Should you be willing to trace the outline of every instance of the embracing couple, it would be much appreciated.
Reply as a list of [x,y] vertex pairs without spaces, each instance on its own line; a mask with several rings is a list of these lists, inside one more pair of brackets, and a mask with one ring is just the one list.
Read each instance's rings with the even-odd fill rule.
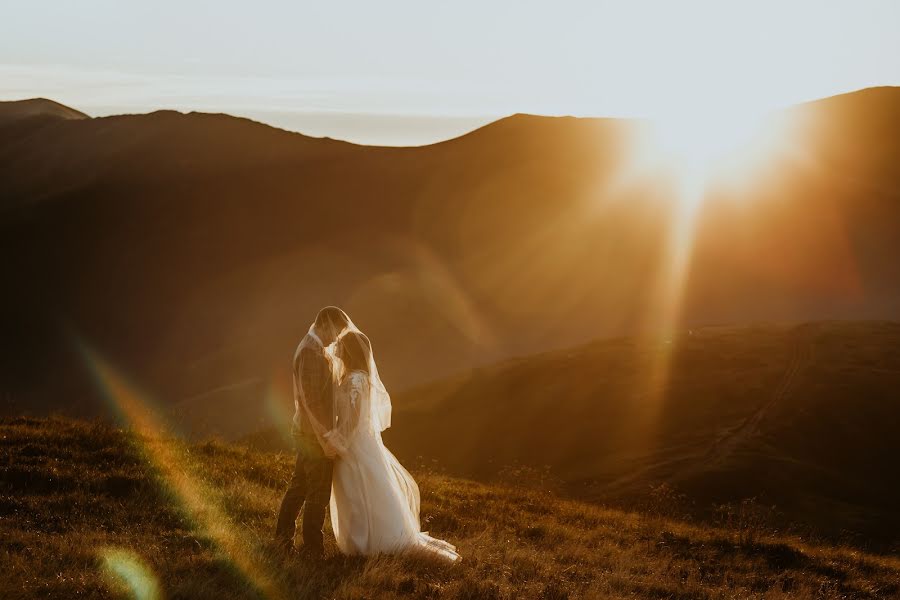
[[380,433],[391,425],[391,400],[379,377],[370,341],[338,307],[326,307],[321,310],[294,355],[293,368],[295,411],[292,432],[298,449],[295,470],[281,504],[275,534],[276,542],[286,549],[292,549],[297,517],[302,510],[303,553],[313,558],[324,557],[323,530],[326,508],[330,500],[331,523],[337,545],[341,553],[367,555],[399,552],[418,549],[454,561],[459,558],[454,546],[420,531],[418,486],[410,474],[384,445]]

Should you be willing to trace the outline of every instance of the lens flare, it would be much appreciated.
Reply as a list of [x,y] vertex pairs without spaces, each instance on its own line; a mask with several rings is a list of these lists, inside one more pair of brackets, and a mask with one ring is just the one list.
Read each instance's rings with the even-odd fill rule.
[[293,404],[293,392],[288,387],[286,383],[289,379],[289,374],[286,378],[278,369],[272,368],[264,401],[264,406],[269,420],[275,427],[282,441],[287,444],[291,444],[292,438],[291,433],[292,429],[293,415],[291,408]]
[[110,588],[125,593],[135,600],[157,600],[161,598],[159,583],[151,568],[135,553],[129,550],[120,548],[105,548],[100,550],[101,571]]
[[101,391],[137,434],[142,454],[159,472],[166,486],[191,520],[197,533],[213,541],[226,560],[254,587],[263,595],[274,600],[284,597],[261,560],[256,557],[257,551],[251,538],[241,536],[239,529],[221,508],[220,495],[200,479],[183,446],[173,439],[163,421],[152,408],[152,404],[141,393],[94,350],[79,340],[77,344],[81,355]]

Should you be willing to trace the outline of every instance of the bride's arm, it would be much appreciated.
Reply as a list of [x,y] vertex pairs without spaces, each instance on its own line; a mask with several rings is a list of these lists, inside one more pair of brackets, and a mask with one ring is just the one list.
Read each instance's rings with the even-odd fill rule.
[[364,403],[368,401],[368,395],[369,387],[368,378],[361,373],[354,373],[350,393],[350,408],[346,425],[348,439],[352,438],[359,426]]
[[345,455],[359,427],[364,403],[368,400],[368,390],[369,386],[367,377],[361,373],[355,373],[350,376],[349,389],[347,394],[341,394],[339,404],[335,408],[336,420],[335,427],[326,434],[325,438],[339,455]]

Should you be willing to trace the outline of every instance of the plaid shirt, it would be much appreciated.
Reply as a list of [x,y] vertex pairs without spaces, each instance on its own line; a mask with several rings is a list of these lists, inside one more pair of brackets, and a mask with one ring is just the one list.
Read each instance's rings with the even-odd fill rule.
[[303,405],[303,400],[314,418],[326,428],[330,428],[333,418],[333,383],[330,365],[324,353],[321,341],[313,334],[307,334],[316,342],[311,344],[308,340],[304,340],[294,357],[293,371],[295,398],[294,432],[304,436],[315,436]]

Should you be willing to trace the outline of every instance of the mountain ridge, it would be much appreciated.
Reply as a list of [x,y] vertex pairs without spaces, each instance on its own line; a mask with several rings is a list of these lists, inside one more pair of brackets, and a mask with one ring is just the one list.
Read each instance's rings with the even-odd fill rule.
[[[2,352],[0,383],[17,408],[71,408],[97,397],[70,332],[113,357],[166,405],[248,381],[261,382],[241,392],[252,403],[290,380],[288,358],[311,317],[324,304],[342,304],[373,339],[386,382],[394,391],[507,358],[598,338],[660,330],[659,281],[668,267],[670,227],[679,209],[666,171],[653,172],[628,187],[613,185],[629,159],[625,146],[631,121],[513,117],[452,141],[423,147],[380,148],[325,141],[225,117],[164,113],[154,116],[114,117],[36,125],[15,124],[15,135],[0,136],[0,251],[11,259],[0,266],[0,274],[14,289],[0,300],[0,326],[10,343]],[[681,325],[822,319],[900,318],[900,262],[884,258],[900,255],[900,212],[896,198],[900,92],[895,89],[849,95],[838,106],[817,104],[813,116],[826,122],[797,141],[802,159],[782,158],[770,183],[709,198],[696,223],[690,274],[684,289]],[[48,363],[60,371],[51,382],[42,373]],[[97,401],[83,411],[103,410]]]
[[7,121],[14,121],[24,119],[43,118],[52,118],[64,120],[78,120],[91,118],[87,114],[47,98],[33,98],[24,100],[8,101],[0,101],[0,122]]
[[[652,121],[653,117],[619,117],[572,115],[543,115],[535,113],[521,112],[511,114],[494,120],[461,135],[427,144],[414,146],[385,146],[361,144],[325,136],[311,136],[300,131],[287,130],[253,118],[236,116],[224,112],[182,111],[164,108],[142,113],[126,113],[107,115],[103,117],[90,117],[85,113],[47,98],[38,97],[12,101],[0,101],[0,120],[4,119],[3,112],[17,113],[14,107],[34,107],[35,112],[57,112],[61,115],[74,115],[66,118],[85,118],[98,120],[107,118],[126,117],[138,119],[159,114],[165,114],[195,117],[222,117],[259,124],[276,130],[297,134],[310,139],[340,142],[355,146],[390,149],[425,148],[457,141],[484,130],[490,130],[512,124],[523,124],[540,122],[575,123],[614,121],[619,122],[641,122]],[[889,96],[896,94],[900,86],[872,86],[772,109],[767,112],[776,113],[786,110],[800,109],[817,105],[837,104],[866,97],[871,101],[882,99],[891,102]]]

